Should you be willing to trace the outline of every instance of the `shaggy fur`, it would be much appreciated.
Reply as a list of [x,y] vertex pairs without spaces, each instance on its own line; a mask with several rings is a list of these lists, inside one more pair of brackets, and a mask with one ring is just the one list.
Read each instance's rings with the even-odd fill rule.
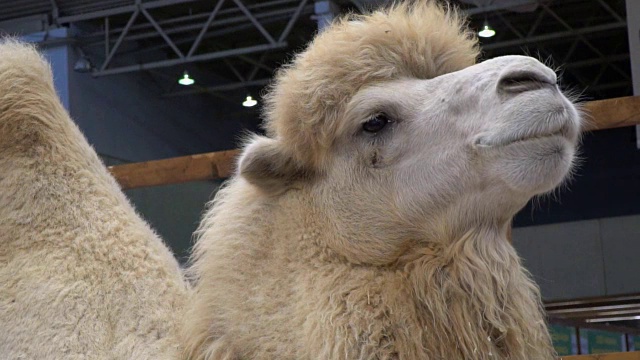
[[4,359],[178,359],[181,351],[176,337],[187,294],[187,289],[176,261],[160,239],[136,213],[62,106],[55,92],[49,66],[31,46],[4,39],[0,44],[0,220],[0,356]]
[[298,55],[292,63],[279,71],[272,89],[265,97],[266,127],[270,137],[280,137],[290,148],[291,155],[302,163],[312,166],[311,170],[321,169],[328,150],[342,128],[339,120],[349,100],[364,86],[404,77],[422,79],[428,79],[465,68],[475,63],[478,53],[476,40],[463,24],[463,20],[454,12],[447,12],[432,3],[421,1],[414,8],[406,3],[398,6],[393,11],[378,11],[366,16],[354,15],[341,19],[316,37],[305,52]]
[[[365,16],[341,20],[319,35],[311,45],[280,73],[267,99],[266,122],[269,137],[256,136],[248,142],[239,163],[239,172],[217,196],[202,223],[190,271],[195,281],[194,301],[186,317],[185,342],[191,359],[520,359],[552,359],[554,355],[540,303],[540,295],[505,236],[510,219],[533,195],[552,190],[571,168],[580,120],[574,107],[555,87],[555,74],[531,57],[504,57],[472,66],[478,51],[458,15],[426,0],[410,5],[403,4]],[[367,131],[363,125],[380,118],[389,120],[382,131]],[[522,83],[499,80],[519,73],[539,79]]]
[[198,245],[199,258],[194,269],[199,278],[195,300],[186,322],[190,357],[196,359],[520,359],[553,359],[553,353],[539,302],[537,286],[522,272],[516,252],[505,238],[477,231],[451,243],[446,249],[426,247],[390,266],[380,267],[356,265],[345,261],[326,246],[329,226],[316,220],[321,215],[299,210],[310,204],[298,194],[291,192],[276,203],[266,201],[241,179],[232,183],[217,196],[214,207],[202,224],[204,231]]

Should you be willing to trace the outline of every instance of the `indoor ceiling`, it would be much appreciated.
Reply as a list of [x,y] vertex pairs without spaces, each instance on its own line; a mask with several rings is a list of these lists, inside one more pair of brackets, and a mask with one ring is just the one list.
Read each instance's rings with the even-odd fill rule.
[[[60,26],[71,27],[76,35],[72,40],[79,52],[91,62],[93,76],[108,76],[142,71],[154,78],[154,86],[160,86],[165,96],[186,96],[205,93],[228,99],[234,93],[259,92],[270,80],[275,69],[301,49],[317,30],[316,2],[308,0],[218,0],[212,1],[190,0],[28,0],[14,1],[0,0],[0,21],[22,18],[41,21],[43,30]],[[496,37],[481,39],[483,59],[509,54],[526,54],[534,56],[559,69],[564,87],[572,89],[587,99],[611,98],[632,94],[624,0],[459,0],[451,2],[470,15],[470,27],[480,30],[486,23],[496,30]],[[334,2],[336,12],[360,11],[387,1],[343,0]],[[197,85],[187,88],[176,85],[176,80],[186,69],[198,79]]]

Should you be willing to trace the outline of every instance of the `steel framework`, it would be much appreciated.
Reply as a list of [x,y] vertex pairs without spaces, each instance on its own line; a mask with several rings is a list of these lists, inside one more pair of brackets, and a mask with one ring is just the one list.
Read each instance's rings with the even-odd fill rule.
[[[194,1],[192,0],[162,0],[144,3],[138,0],[134,5],[67,17],[58,17],[55,21],[60,24],[102,18],[103,24],[104,60],[98,68],[92,72],[93,76],[104,76],[165,67],[195,62],[205,61],[262,52],[287,47],[286,40],[297,20],[305,11],[308,0],[290,1],[274,1],[247,6],[240,0],[218,0],[203,22],[194,23],[205,17],[199,14],[159,21],[148,10]],[[122,66],[113,66],[113,61],[124,41],[136,41],[156,37],[160,37],[173,53],[173,58]],[[213,27],[225,26],[235,24],[234,30],[252,27],[260,32],[266,41],[253,45],[216,51],[198,52],[203,39],[207,37],[218,36],[225,33],[224,29],[209,31]],[[288,20],[283,31],[278,34],[271,34],[261,23],[261,19],[266,19],[286,15]],[[124,27],[116,29],[110,27],[110,16],[128,14],[128,19]],[[170,37],[198,29],[197,37],[175,41]],[[263,9],[281,5],[286,3],[295,6],[273,11],[260,11]],[[234,4],[235,8],[221,10],[226,1]],[[80,39],[90,43],[95,33]],[[146,24],[133,25],[140,18],[146,19]],[[188,45],[187,50],[181,50],[180,45]],[[219,19],[223,15],[234,15],[239,13],[239,16],[229,16]],[[112,37],[117,37],[113,44]],[[146,31],[150,26],[152,31]]]
[[[89,3],[79,0],[49,1],[49,10],[52,26],[92,24],[73,41],[87,52],[98,65],[91,73],[95,76],[104,76],[156,69],[197,62],[217,60],[227,68],[221,82],[193,90],[172,92],[165,96],[189,95],[201,92],[217,92],[266,84],[277,60],[265,64],[265,54],[277,50],[283,52],[290,47],[288,40],[302,16],[313,15],[315,1],[301,0],[217,0],[208,2],[201,0],[102,0]],[[607,34],[624,35],[627,24],[624,14],[620,13],[619,0],[578,0],[553,2],[537,0],[458,0],[460,6],[472,19],[472,23],[477,27],[483,18],[499,22],[499,34],[493,39],[483,41],[482,48],[486,58],[503,54],[543,49],[573,77],[578,87],[602,95],[608,90],[631,87],[631,76],[626,66],[630,53],[625,47],[613,53],[602,49],[593,38]],[[383,0],[333,0],[343,4],[347,2],[362,10],[387,1]],[[590,7],[593,13],[578,24],[572,16],[572,9]],[[241,44],[229,44],[218,46],[219,41],[237,34],[249,34]],[[43,4],[35,5],[35,0],[28,0],[13,5],[7,11],[26,11],[19,6],[43,9]],[[524,6],[534,10],[526,14],[527,25],[520,24],[521,16],[514,12]],[[193,6],[195,11],[187,14],[179,9]],[[556,43],[567,43],[559,49],[552,48]],[[588,49],[588,56],[582,56],[583,48]],[[610,73],[616,74],[614,79],[608,79]],[[590,69],[586,75],[582,69]]]
[[[530,51],[532,47],[537,51],[544,49],[547,54],[553,56],[555,62],[561,64],[562,69],[571,74],[578,83],[573,85],[594,95],[603,96],[604,91],[619,88],[629,88],[631,84],[630,73],[623,64],[629,62],[629,52],[624,49],[618,53],[612,54],[606,53],[594,44],[593,38],[603,34],[614,32],[618,36],[623,36],[627,26],[627,22],[624,17],[613,9],[606,0],[595,0],[583,3],[593,8],[593,14],[591,18],[582,19],[585,26],[578,27],[570,25],[569,14],[562,15],[557,11],[563,7],[561,2],[552,3],[541,1],[532,1],[538,4],[538,8],[535,12],[535,19],[528,29],[518,28],[506,13],[500,12],[495,14],[503,25],[500,32],[505,32],[501,38],[509,38],[493,42],[487,41],[481,46],[488,58],[499,52],[510,50],[514,53],[520,53]],[[600,69],[586,77],[580,74],[576,69],[596,66]],[[592,57],[576,59],[576,52],[579,47],[587,48]],[[559,26],[561,30],[543,32],[540,26],[544,21],[547,25],[551,22],[555,25]],[[621,81],[607,81],[602,77],[608,71],[614,71]],[[552,50],[553,45],[559,43],[568,43],[559,50]],[[600,19],[594,25],[587,25],[593,23],[596,16]],[[528,1],[518,1],[523,4]],[[630,91],[624,95],[631,95]]]

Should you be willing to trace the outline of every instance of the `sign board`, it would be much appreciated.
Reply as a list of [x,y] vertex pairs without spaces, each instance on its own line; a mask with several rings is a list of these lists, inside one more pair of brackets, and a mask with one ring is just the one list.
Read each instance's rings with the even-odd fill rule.
[[580,329],[580,342],[581,354],[597,354],[601,353],[624,352],[626,351],[626,347],[625,334],[599,330],[589,329]]
[[558,355],[562,356],[569,355],[578,355],[577,336],[576,328],[557,325],[550,325],[549,329],[553,343],[553,345]]

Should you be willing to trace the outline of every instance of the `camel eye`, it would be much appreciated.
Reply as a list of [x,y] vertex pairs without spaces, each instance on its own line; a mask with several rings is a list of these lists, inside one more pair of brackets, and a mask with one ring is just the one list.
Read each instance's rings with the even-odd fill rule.
[[382,130],[388,123],[392,122],[390,118],[384,113],[378,113],[380,114],[373,115],[367,122],[363,123],[362,127],[364,131],[371,133],[376,133]]

